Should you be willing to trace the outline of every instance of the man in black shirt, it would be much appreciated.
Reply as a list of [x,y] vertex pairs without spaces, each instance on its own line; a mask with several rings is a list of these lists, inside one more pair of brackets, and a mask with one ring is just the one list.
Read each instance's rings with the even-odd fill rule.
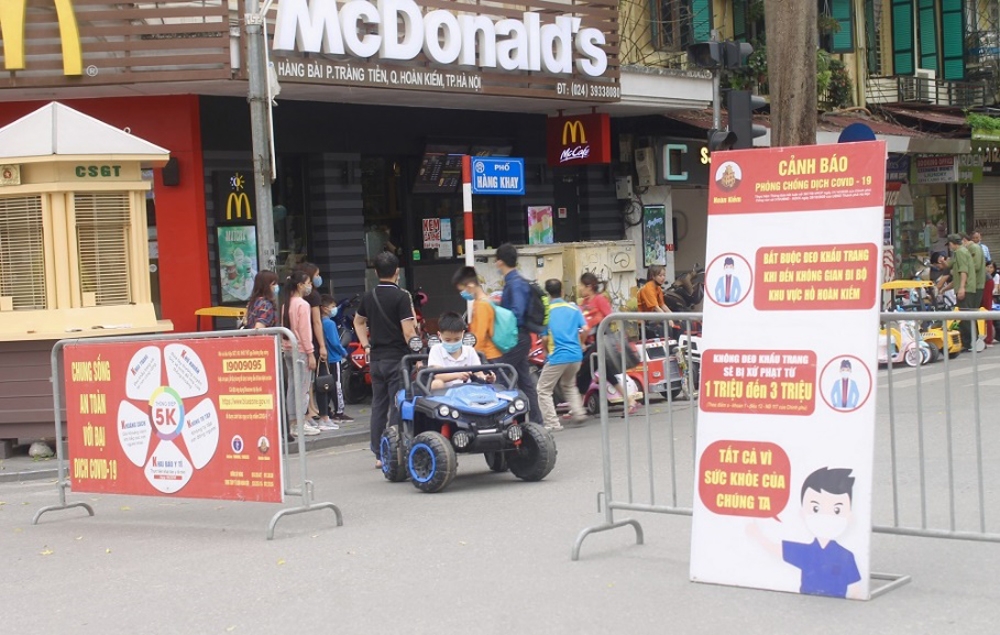
[[[390,252],[381,252],[374,259],[375,270],[379,278],[379,285],[363,297],[354,320],[355,331],[361,344],[369,354],[373,396],[370,425],[372,452],[378,457],[381,436],[387,424],[397,426],[401,424],[399,411],[392,403],[402,386],[400,364],[403,357],[410,353],[407,342],[417,335],[415,314],[410,294],[397,286],[399,275],[399,259]],[[376,460],[376,467],[381,467],[381,463]]]

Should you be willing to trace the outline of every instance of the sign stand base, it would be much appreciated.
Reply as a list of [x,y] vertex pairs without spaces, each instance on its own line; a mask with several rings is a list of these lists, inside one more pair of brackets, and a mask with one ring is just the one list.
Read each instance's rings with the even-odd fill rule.
[[911,576],[902,574],[880,573],[871,572],[870,576],[870,580],[888,581],[888,583],[870,591],[870,599],[874,599],[891,591],[899,588],[911,582],[912,580]]
[[[41,516],[47,512],[64,510],[77,507],[85,509],[92,518],[95,514],[94,509],[87,502],[79,502],[67,503],[65,493],[69,485],[66,481],[60,480],[59,485],[59,491],[60,503],[57,505],[46,506],[38,510],[33,517],[31,523],[33,525],[37,525]],[[62,457],[58,458],[60,469],[63,469]],[[57,449],[61,449],[61,444],[57,444]]]

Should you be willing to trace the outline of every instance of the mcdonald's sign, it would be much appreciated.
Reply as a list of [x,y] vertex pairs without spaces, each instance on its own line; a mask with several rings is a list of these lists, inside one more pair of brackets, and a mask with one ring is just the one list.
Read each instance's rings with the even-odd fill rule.
[[216,211],[215,215],[217,225],[241,225],[254,224],[256,220],[252,201],[253,183],[241,172],[231,172],[215,172],[213,182],[216,193],[215,204]]
[[251,206],[249,198],[246,192],[234,192],[228,194],[226,206],[226,217],[227,221],[235,220],[238,221],[243,219],[244,211],[246,215],[246,220],[253,220]]
[[[25,70],[25,29],[28,0],[1,0],[0,5],[0,33],[5,69],[9,71]],[[83,74],[82,53],[78,24],[71,0],[53,0],[57,15],[62,54],[64,76],[78,76]]]
[[553,167],[598,164],[606,164],[611,162],[610,119],[608,114],[590,114],[567,117],[550,117],[547,122],[547,146],[548,164]]

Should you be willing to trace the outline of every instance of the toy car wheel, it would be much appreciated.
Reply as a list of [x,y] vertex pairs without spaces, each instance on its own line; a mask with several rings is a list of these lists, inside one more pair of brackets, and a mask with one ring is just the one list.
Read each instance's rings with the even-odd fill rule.
[[942,354],[941,350],[934,345],[930,345],[929,350],[930,348],[930,358],[929,363],[933,363],[939,360]]
[[379,457],[382,464],[382,471],[385,478],[392,482],[401,482],[408,477],[407,467],[398,428],[393,426],[385,429],[380,440]]
[[555,442],[550,433],[538,424],[527,422],[521,425],[524,432],[520,446],[507,457],[507,463],[512,473],[517,477],[526,481],[540,481],[551,472],[556,462],[557,450]]
[[408,453],[407,464],[408,471],[411,481],[416,488],[427,493],[437,492],[445,488],[455,476],[457,469],[457,459],[455,451],[450,442],[442,434],[435,432],[423,432],[415,437]]
[[500,473],[508,471],[507,457],[505,452],[485,452],[484,455],[487,465],[491,471]]
[[922,355],[919,347],[914,345],[907,348],[904,354],[904,360],[907,365],[911,367],[919,366],[922,362]]
[[592,415],[596,415],[600,413],[599,391],[593,391],[586,395],[584,406],[588,414]]

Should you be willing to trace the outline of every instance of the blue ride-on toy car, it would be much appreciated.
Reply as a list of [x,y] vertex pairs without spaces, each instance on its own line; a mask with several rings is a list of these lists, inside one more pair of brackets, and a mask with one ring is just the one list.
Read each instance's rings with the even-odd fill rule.
[[[485,364],[461,369],[472,373],[470,383],[439,389],[431,389],[435,374],[455,372],[455,368],[422,368],[413,376],[413,364],[427,361],[427,355],[408,355],[401,363],[404,387],[397,395],[396,402],[401,412],[402,428],[388,427],[381,437],[379,452],[383,474],[388,481],[398,482],[409,478],[417,489],[430,493],[443,490],[457,474],[457,454],[484,454],[488,467],[495,472],[509,471],[524,481],[539,481],[549,474],[555,466],[557,451],[554,439],[542,425],[527,421],[527,399],[517,388],[517,373],[512,366],[505,364]],[[477,377],[476,372],[491,377],[492,384]]]

